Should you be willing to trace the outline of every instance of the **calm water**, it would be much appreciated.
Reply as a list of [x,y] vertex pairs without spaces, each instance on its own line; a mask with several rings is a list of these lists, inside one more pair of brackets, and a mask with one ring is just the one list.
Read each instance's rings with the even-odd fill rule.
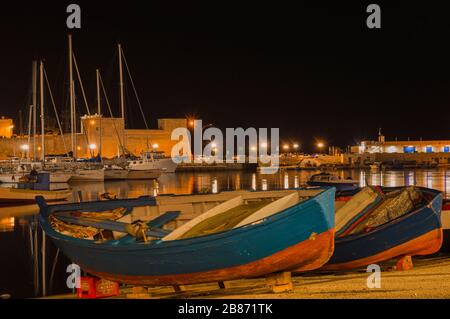
[[[83,200],[96,200],[99,194],[107,192],[115,194],[121,198],[134,197],[142,195],[172,194],[188,194],[204,192],[215,192],[244,189],[265,190],[299,187],[305,184],[309,177],[318,171],[289,171],[271,175],[262,175],[250,172],[177,173],[164,175],[157,181],[123,181],[99,183],[79,183],[70,185],[74,191],[74,199],[80,191]],[[11,294],[13,298],[34,297],[36,281],[34,273],[32,245],[34,219],[37,212],[34,207],[18,207],[16,208],[0,208],[0,294]],[[410,185],[423,186],[440,190],[444,193],[447,199],[450,195],[450,170],[441,169],[429,170],[382,171],[356,170],[334,171],[344,178],[350,177],[360,181],[361,186],[369,185],[397,186]],[[69,292],[65,285],[67,275],[65,270],[70,261],[60,254],[54,265],[56,250],[51,242],[47,240],[47,291],[53,293],[65,293]],[[53,280],[49,280],[53,268],[55,269]],[[40,245],[41,237],[37,236]]]

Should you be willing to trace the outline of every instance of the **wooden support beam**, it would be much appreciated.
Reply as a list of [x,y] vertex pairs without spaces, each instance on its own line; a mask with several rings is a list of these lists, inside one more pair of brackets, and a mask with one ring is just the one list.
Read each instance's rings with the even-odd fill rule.
[[219,281],[218,284],[220,289],[225,289],[230,288],[230,286],[229,282],[225,281]]
[[266,286],[274,293],[290,292],[293,290],[293,286],[291,278],[291,273],[289,272],[282,272],[278,273],[275,273],[270,275],[266,277]]
[[172,286],[175,292],[178,293],[185,292],[186,290],[186,286],[184,285],[174,285]]

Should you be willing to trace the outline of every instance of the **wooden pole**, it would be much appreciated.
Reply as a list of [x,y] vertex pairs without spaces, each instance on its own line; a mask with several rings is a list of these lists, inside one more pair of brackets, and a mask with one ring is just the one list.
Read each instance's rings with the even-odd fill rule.
[[46,288],[46,235],[44,231],[42,231],[42,245],[41,249],[42,267],[42,295],[45,297],[47,293]]

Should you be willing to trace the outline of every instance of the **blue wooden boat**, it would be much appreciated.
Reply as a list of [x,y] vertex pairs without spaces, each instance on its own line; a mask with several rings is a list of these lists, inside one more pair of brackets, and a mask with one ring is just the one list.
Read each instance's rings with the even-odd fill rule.
[[[220,281],[261,276],[275,272],[295,269],[301,271],[319,268],[331,257],[334,245],[334,188],[322,189],[303,189],[259,192],[239,191],[205,195],[178,195],[122,200],[56,205],[48,205],[40,198],[36,199],[40,206],[39,220],[41,227],[66,256],[92,275],[119,282],[140,285],[178,285]],[[117,221],[107,221],[83,217],[83,212],[110,210],[119,207],[126,207],[135,210],[142,207],[147,211],[158,211],[159,221],[151,220],[140,231],[131,232],[118,239],[82,239],[58,232],[52,226],[51,219],[77,216],[82,221],[77,223],[117,231],[131,226]],[[172,230],[167,222],[174,224],[201,207],[206,207],[204,212]],[[136,233],[142,233],[146,240],[140,240]],[[174,208],[178,208],[179,212],[173,216]],[[172,214],[170,218],[165,218],[167,213]]]
[[388,188],[379,188],[384,193],[379,193],[378,188],[366,187],[336,212],[336,226],[335,249],[334,254],[323,269],[334,270],[357,268],[399,257],[407,256],[432,254],[440,250],[443,238],[441,220],[442,194],[438,191],[420,187]]
[[337,192],[353,191],[359,189],[359,181],[354,180],[350,179],[344,179],[332,174],[323,172],[316,174],[312,175],[306,183],[311,186],[330,187],[335,187]]

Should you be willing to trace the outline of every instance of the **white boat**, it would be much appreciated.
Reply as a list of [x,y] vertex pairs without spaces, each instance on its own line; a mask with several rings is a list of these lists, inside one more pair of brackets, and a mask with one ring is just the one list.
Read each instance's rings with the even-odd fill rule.
[[55,201],[65,200],[72,195],[72,191],[70,189],[62,190],[41,190],[21,189],[10,187],[6,188],[0,187],[0,206],[11,206],[32,204],[35,203],[35,197],[39,195],[44,197],[46,200]]
[[6,183],[10,184],[13,183],[18,183],[20,178],[24,176],[26,174],[24,173],[2,173],[4,174],[0,174],[0,182],[2,183]]
[[128,170],[120,167],[116,165],[108,165],[104,167],[104,179],[107,180],[123,180],[127,179],[128,175]]
[[[49,172],[50,174],[50,183],[67,183],[71,177],[72,175],[71,173],[63,172]],[[28,173],[20,172],[17,173],[8,173],[0,174],[0,182],[3,183],[18,183],[21,177],[22,177]]]
[[72,181],[104,181],[105,179],[105,171],[103,168],[95,169],[87,169],[79,168],[81,169],[76,169],[72,175],[71,180]]
[[177,163],[173,162],[172,158],[165,157],[163,153],[157,152],[143,152],[140,159],[128,161],[128,168],[131,170],[152,170],[156,169],[163,170],[164,173],[174,173],[178,165]]
[[165,170],[159,169],[140,170],[136,170],[130,169],[129,171],[128,169],[128,174],[127,179],[131,180],[148,179],[155,179],[159,178],[164,171]]
[[72,175],[70,172],[50,172],[50,183],[66,183],[71,179]]

